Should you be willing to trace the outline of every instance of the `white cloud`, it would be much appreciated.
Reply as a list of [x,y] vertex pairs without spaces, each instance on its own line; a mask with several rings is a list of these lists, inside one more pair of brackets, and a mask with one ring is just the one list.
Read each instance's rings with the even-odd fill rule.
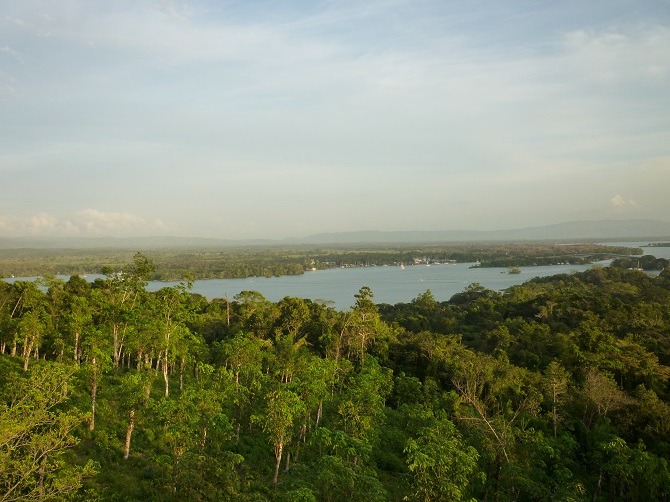
[[161,219],[157,218],[149,221],[137,215],[127,212],[105,212],[94,209],[87,209],[73,214],[75,225],[87,234],[96,235],[130,235],[163,233],[168,230],[168,227]]
[[10,47],[6,45],[5,45],[1,47],[0,48],[0,53],[6,54],[8,55],[15,60],[22,64],[26,63],[25,62],[21,54],[17,51]]
[[94,209],[86,209],[64,217],[59,217],[55,215],[43,212],[25,216],[15,215],[0,215],[0,232],[7,236],[45,236],[49,235],[68,236],[126,236],[163,234],[170,229],[161,219],[155,218],[149,221],[137,215],[126,212],[105,212]]
[[188,1],[184,0],[178,2],[171,0],[162,0],[162,11],[174,18],[188,18],[191,12],[190,6]]
[[42,212],[26,216],[10,215],[0,215],[0,230],[2,234],[7,236],[42,235],[52,235],[60,232],[62,228],[58,218],[48,213]]
[[637,203],[633,200],[624,198],[619,194],[617,194],[611,198],[610,201],[611,206],[615,208],[637,207]]
[[114,212],[104,212],[94,209],[87,209],[77,213],[74,215],[80,226],[90,233],[95,234],[115,233],[119,231],[127,230],[131,228],[145,225],[145,221],[140,217],[130,213]]
[[581,80],[591,81],[601,85],[615,85],[633,82],[661,84],[667,80],[669,66],[668,61],[670,54],[670,28],[663,26],[652,26],[641,29],[637,27],[626,30],[588,31],[584,30],[567,33],[564,40],[564,53],[576,74],[581,76]]

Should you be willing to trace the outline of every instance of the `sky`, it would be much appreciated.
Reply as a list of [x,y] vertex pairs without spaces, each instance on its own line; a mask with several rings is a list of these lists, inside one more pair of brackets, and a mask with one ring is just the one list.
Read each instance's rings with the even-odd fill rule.
[[480,230],[518,228],[578,220],[651,218],[670,221],[670,0],[483,1],[475,0],[171,0],[0,0],[0,236],[114,236],[167,235],[239,239],[301,237],[323,232],[370,230]]

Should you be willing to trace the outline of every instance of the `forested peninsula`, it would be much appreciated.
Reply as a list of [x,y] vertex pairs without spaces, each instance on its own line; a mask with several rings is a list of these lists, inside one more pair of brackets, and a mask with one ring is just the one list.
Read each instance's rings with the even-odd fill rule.
[[[322,245],[274,246],[166,248],[149,249],[143,252],[155,264],[150,280],[173,281],[188,277],[192,279],[216,279],[300,275],[307,271],[346,267],[409,265],[416,263],[476,262],[483,267],[501,267],[546,265],[566,263],[573,264],[587,264],[602,260],[626,257],[643,254],[642,248],[586,243],[481,243],[466,244],[364,244],[326,247]],[[99,274],[111,270],[121,273],[136,251],[131,249],[80,249],[8,248],[0,250],[0,277],[26,277],[56,275],[78,275]]]
[[144,286],[156,273],[154,261],[138,253],[123,268],[91,283],[77,276],[33,282],[0,283],[0,500],[109,500],[352,501],[667,500],[670,495],[670,269],[653,276],[638,270],[610,267],[532,280],[498,294],[475,283],[445,302],[437,302],[429,290],[406,304],[375,304],[373,292],[363,284],[351,309],[341,312],[321,303],[290,297],[272,303],[255,291],[244,291],[234,298],[210,300],[190,292],[188,281],[150,293]]

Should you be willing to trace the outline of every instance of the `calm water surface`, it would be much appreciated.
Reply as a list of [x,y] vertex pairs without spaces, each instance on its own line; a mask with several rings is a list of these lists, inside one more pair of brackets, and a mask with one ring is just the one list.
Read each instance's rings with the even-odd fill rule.
[[[462,292],[469,284],[478,283],[487,288],[498,291],[524,282],[532,278],[587,270],[593,265],[564,265],[529,267],[521,268],[522,274],[508,274],[506,269],[496,268],[471,268],[471,263],[407,266],[403,269],[396,266],[345,268],[307,272],[299,276],[286,276],[269,278],[217,279],[194,281],[193,291],[210,299],[215,298],[232,297],[244,290],[255,290],[264,295],[268,300],[277,301],[286,296],[331,301],[337,309],[346,309],[355,303],[354,296],[362,286],[369,286],[373,292],[375,302],[392,304],[410,301],[429,289],[438,301],[447,300],[456,293]],[[176,283],[160,283],[151,282],[148,289],[153,290]],[[598,264],[608,265],[609,261]]]
[[650,242],[648,241],[644,242],[624,242],[602,243],[605,245],[623,246],[630,247],[641,247],[644,251],[644,255],[652,255],[657,258],[661,258],[670,259],[670,247],[644,247]]
[[[307,272],[303,275],[266,278],[259,277],[240,279],[215,279],[195,281],[192,291],[210,299],[227,297],[232,298],[243,290],[256,290],[272,301],[277,301],[286,296],[331,301],[336,309],[347,309],[355,303],[354,296],[362,286],[369,286],[373,292],[375,302],[392,304],[410,301],[429,289],[438,301],[448,300],[455,294],[461,292],[471,283],[478,283],[487,288],[497,291],[521,284],[533,278],[587,270],[595,265],[560,265],[529,267],[521,267],[521,274],[508,274],[506,268],[471,268],[471,263],[407,266],[403,269],[396,266],[344,268]],[[670,259],[670,248],[643,248],[647,254]],[[178,283],[151,281],[147,287],[152,291]],[[621,242],[611,244],[638,247],[648,242]],[[89,280],[104,276],[88,275]],[[596,263],[605,267],[609,261]],[[18,279],[7,279],[11,282]]]

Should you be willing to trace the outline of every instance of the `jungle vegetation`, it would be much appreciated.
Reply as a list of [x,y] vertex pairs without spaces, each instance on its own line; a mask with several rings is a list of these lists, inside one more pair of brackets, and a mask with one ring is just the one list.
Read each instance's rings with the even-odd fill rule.
[[498,294],[474,283],[446,302],[437,302],[429,291],[402,305],[375,304],[373,292],[363,285],[351,310],[341,312],[312,301],[289,297],[272,303],[255,291],[244,291],[234,298],[209,300],[189,292],[189,282],[149,293],[145,282],[155,274],[153,260],[137,253],[123,270],[91,283],[77,276],[61,281],[0,283],[0,500],[165,500],[305,501],[612,500],[667,500],[670,493],[670,269],[652,277],[640,271],[611,267],[536,279]]

